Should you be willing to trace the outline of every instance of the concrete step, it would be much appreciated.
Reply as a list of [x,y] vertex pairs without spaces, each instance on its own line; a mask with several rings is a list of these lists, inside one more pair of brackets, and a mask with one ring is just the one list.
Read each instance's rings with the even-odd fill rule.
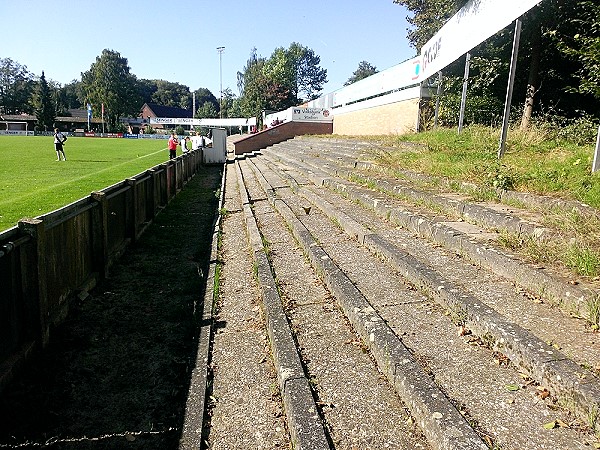
[[[400,185],[383,176],[370,178],[366,186],[351,182],[358,170],[340,169],[337,160],[317,157],[298,149],[297,141],[294,148],[278,147],[264,154],[274,154],[282,161],[309,175],[313,183],[322,184],[341,191],[375,210],[380,214],[429,237],[439,244],[457,248],[476,263],[485,265],[500,275],[509,278],[536,296],[543,294],[552,305],[559,306],[566,313],[587,319],[590,315],[590,309],[598,301],[600,290],[597,285],[564,271],[557,267],[526,264],[518,255],[507,252],[491,241],[498,228],[506,228],[517,234],[529,233],[533,236],[545,236],[565,239],[564,234],[549,232],[534,222],[524,220],[518,216],[515,208],[500,210],[497,204],[483,205],[456,199],[454,195],[441,195]],[[471,226],[466,230],[462,221],[471,220],[481,228],[478,232]],[[408,203],[397,196],[399,192],[413,199],[413,203]]]
[[[380,371],[395,394],[380,391],[375,398],[400,401],[400,408],[407,408],[405,424],[418,424],[431,448],[476,448],[497,445],[503,448],[583,448],[595,438],[585,423],[596,406],[597,379],[570,359],[503,312],[493,309],[506,298],[523,309],[523,295],[507,282],[459,257],[381,218],[322,185],[322,179],[316,168],[269,154],[270,149],[263,154],[238,161],[250,207],[260,237],[251,238],[254,252],[265,253],[275,281],[266,291],[278,291],[295,341],[327,439],[333,447],[369,446],[356,430],[361,430],[365,439],[393,439],[372,424],[388,421],[375,405],[355,407],[372,413],[355,414],[346,402],[352,392],[364,397],[363,385]],[[377,371],[364,372],[364,362],[339,363],[353,360],[345,349],[348,345],[362,348],[376,363]],[[580,403],[559,405],[559,399],[572,400]],[[396,448],[417,448],[417,441]],[[307,257],[315,273],[306,270]],[[590,357],[585,352],[577,354],[581,360]],[[407,430],[418,440],[418,432]],[[565,317],[558,313],[558,324]],[[561,384],[554,369],[565,382]]]

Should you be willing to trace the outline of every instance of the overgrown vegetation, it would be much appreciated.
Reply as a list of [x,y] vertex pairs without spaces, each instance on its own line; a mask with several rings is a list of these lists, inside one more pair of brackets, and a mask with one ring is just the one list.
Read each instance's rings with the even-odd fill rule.
[[[526,131],[514,127],[508,134],[507,151],[502,159],[498,161],[499,130],[481,125],[470,125],[458,134],[456,128],[446,128],[399,136],[371,137],[378,144],[372,152],[373,160],[383,166],[400,180],[411,179],[420,188],[451,190],[470,196],[473,201],[501,201],[501,192],[508,190],[536,193],[567,200],[577,200],[595,208],[600,208],[600,173],[591,173],[597,127],[590,119],[580,121],[562,120],[559,126],[552,122],[541,122]],[[551,230],[553,239],[544,239],[508,232],[502,232],[498,242],[512,251],[517,251],[533,263],[542,264],[560,262],[576,276],[592,279],[600,276],[600,214],[584,213],[576,208],[525,205],[509,199],[509,206],[532,209],[543,218],[541,225]],[[428,182],[426,177],[411,178],[412,172],[431,176]],[[354,181],[366,185],[367,181],[354,174]]]
[[[477,125],[466,127],[459,135],[455,128],[447,128],[419,133],[385,137],[382,142],[394,149],[381,155],[381,161],[390,166],[472,183],[493,189],[510,189],[558,196],[578,200],[595,207],[600,207],[600,175],[591,173],[594,148],[592,137],[594,124],[590,121],[579,122],[567,121],[564,126],[556,127],[548,123],[537,125],[526,131],[514,129],[509,132],[506,153],[500,161],[497,156],[499,133],[498,129]],[[405,146],[406,142],[422,143],[422,146]]]

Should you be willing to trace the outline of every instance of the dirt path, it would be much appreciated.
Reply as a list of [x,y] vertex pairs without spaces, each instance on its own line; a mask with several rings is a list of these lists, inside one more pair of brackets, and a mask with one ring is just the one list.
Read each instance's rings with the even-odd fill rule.
[[206,264],[210,250],[211,226],[218,199],[215,194],[220,185],[222,167],[204,167],[157,218],[146,233],[111,270],[111,277],[98,285],[53,336],[57,336],[40,358],[29,366],[24,374],[6,390],[0,400],[0,448],[105,449],[172,449],[177,447],[195,349],[195,327],[193,309],[204,288],[199,272]]

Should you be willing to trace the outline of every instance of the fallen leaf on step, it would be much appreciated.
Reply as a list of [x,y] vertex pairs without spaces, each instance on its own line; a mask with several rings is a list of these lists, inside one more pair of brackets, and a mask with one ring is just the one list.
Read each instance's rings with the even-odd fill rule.
[[536,393],[539,397],[543,399],[547,398],[550,394],[549,391],[545,388],[541,386],[536,387],[537,391]]

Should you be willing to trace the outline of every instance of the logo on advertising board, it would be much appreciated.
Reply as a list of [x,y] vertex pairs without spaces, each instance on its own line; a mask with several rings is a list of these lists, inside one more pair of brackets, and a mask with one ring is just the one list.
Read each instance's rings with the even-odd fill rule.
[[415,58],[412,63],[413,65],[413,74],[411,79],[414,81],[415,80],[419,79],[421,74],[421,62],[420,58]]
[[424,49],[422,53],[422,57],[423,71],[425,71],[429,63],[433,62],[440,56],[441,50],[441,46],[442,36],[438,36],[438,38],[433,41],[428,47]]

